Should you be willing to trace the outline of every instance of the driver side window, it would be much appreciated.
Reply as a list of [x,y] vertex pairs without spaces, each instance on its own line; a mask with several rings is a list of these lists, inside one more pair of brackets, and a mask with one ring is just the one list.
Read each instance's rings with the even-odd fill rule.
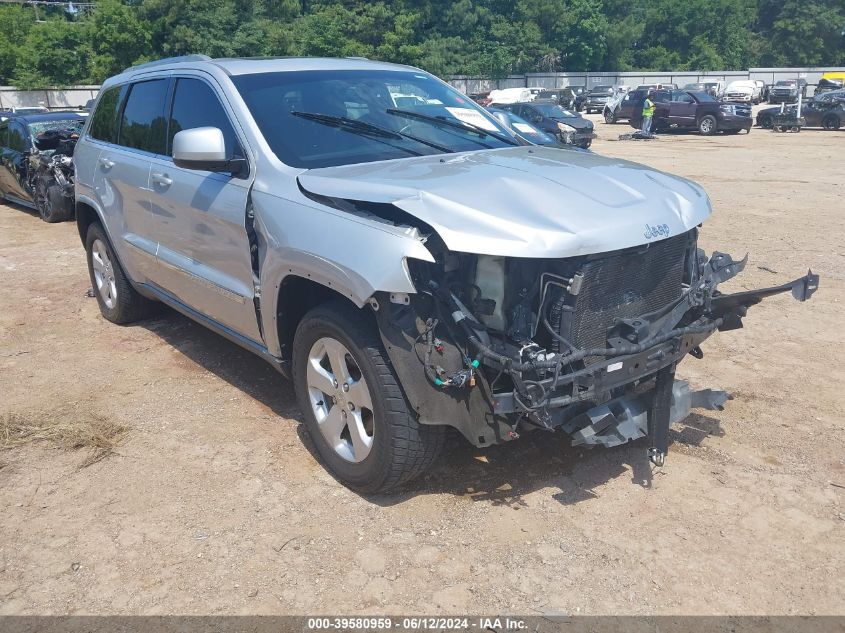
[[244,153],[238,141],[237,136],[226,112],[212,88],[202,80],[190,78],[179,78],[176,84],[169,128],[168,155],[172,155],[172,143],[175,136],[179,131],[201,127],[216,127],[222,131],[225,143],[227,158],[244,157]]
[[27,135],[23,126],[19,123],[12,123],[9,128],[9,132],[8,147],[14,151],[20,152],[24,152],[28,150],[27,145]]

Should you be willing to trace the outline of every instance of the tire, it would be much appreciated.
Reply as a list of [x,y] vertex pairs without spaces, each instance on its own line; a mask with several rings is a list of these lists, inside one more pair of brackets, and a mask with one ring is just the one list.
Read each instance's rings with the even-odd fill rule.
[[62,195],[61,188],[52,176],[46,176],[40,173],[35,184],[34,201],[40,217],[44,222],[55,223],[69,220],[73,214],[71,199]]
[[761,128],[766,129],[771,129],[773,124],[771,116],[762,116],[758,118],[758,124]]
[[828,114],[822,121],[822,125],[823,129],[828,130],[838,130],[841,125],[840,118],[833,114]]
[[605,109],[604,114],[604,119],[606,124],[612,124],[616,123],[616,118],[614,113],[609,109]]
[[[421,425],[409,406],[386,355],[376,328],[364,312],[342,302],[331,302],[317,307],[304,316],[297,329],[293,344],[293,380],[298,403],[304,415],[306,428],[324,465],[332,475],[349,488],[364,494],[382,493],[400,486],[425,472],[435,460],[443,445],[444,427]],[[357,423],[355,437],[350,423]]]
[[718,130],[718,125],[715,117],[711,115],[705,115],[698,121],[698,130],[700,134],[707,136],[715,134]]
[[107,320],[116,324],[128,324],[151,316],[155,310],[156,304],[138,293],[132,286],[124,272],[101,225],[95,222],[89,226],[85,241],[90,281],[102,315]]

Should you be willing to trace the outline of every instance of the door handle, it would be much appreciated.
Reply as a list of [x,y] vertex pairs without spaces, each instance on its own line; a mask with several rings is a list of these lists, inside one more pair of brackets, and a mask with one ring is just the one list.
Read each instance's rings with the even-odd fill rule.
[[172,179],[165,174],[159,173],[155,173],[151,175],[152,182],[163,187],[168,187],[173,183]]
[[100,165],[105,169],[107,170],[112,168],[113,167],[115,163],[111,160],[105,157],[101,157],[99,160]]

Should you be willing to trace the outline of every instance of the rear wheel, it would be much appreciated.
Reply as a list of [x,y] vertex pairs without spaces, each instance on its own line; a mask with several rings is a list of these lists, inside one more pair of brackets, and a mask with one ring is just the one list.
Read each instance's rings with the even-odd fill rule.
[[767,115],[760,115],[758,118],[758,124],[761,128],[768,129],[772,129],[773,122],[771,116]]
[[402,484],[423,473],[438,455],[443,442],[444,427],[421,425],[405,400],[374,326],[363,312],[351,306],[338,302],[319,306],[304,316],[296,331],[293,347],[293,377],[298,403],[304,414],[306,427],[325,466],[337,479],[350,488],[365,493],[385,492]]
[[609,124],[613,124],[617,121],[615,115],[609,108],[604,110],[604,117],[605,123]]
[[710,115],[704,115],[699,121],[698,125],[698,129],[701,134],[706,136],[711,135],[716,133],[718,129],[716,120],[714,116]]
[[830,115],[825,116],[822,122],[823,129],[828,130],[838,130],[841,124],[839,117],[833,114],[828,114]]
[[101,312],[104,318],[113,323],[126,324],[151,316],[155,306],[153,302],[139,294],[131,285],[120,265],[102,227],[97,222],[89,227],[86,239],[86,250],[91,284]]

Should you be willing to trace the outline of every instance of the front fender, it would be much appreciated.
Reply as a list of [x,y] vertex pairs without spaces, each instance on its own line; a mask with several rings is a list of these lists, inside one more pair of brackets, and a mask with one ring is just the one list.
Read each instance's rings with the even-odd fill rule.
[[254,192],[252,200],[260,255],[260,283],[262,290],[262,323],[267,345],[271,353],[280,354],[280,348],[275,322],[279,309],[278,302],[279,289],[287,276],[291,275],[312,280],[344,296],[361,308],[376,291],[411,294],[416,292],[408,271],[407,258],[434,262],[433,257],[415,231],[410,231],[352,213],[330,208],[309,200],[290,200],[262,192]]

